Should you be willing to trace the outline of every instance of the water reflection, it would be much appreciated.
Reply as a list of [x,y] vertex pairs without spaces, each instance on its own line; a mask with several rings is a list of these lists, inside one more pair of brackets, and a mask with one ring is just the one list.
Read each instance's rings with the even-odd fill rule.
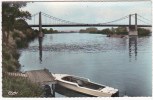
[[39,58],[41,64],[42,62],[42,39],[44,38],[40,37],[39,36],[38,42],[39,40]]
[[135,59],[136,61],[137,59],[137,36],[129,36],[129,54],[130,62],[134,53]]

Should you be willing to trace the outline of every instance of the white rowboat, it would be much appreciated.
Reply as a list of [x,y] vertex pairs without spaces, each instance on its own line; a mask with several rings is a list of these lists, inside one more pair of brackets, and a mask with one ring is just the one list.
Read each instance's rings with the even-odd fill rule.
[[57,84],[71,90],[81,93],[97,97],[117,97],[119,96],[119,92],[118,89],[115,89],[111,87],[99,84],[92,82],[88,79],[84,78],[71,75],[63,74],[54,74],[53,77],[54,75],[56,82],[57,80]]

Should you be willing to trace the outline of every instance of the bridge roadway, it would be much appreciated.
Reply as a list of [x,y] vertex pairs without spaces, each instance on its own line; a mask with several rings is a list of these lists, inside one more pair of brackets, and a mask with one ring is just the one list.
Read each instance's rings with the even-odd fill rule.
[[[94,27],[92,26],[97,27],[129,27],[129,25],[113,24],[44,24],[40,26],[45,27],[89,27],[87,26]],[[137,27],[152,27],[152,25],[137,25]],[[31,25],[28,26],[32,27],[39,27],[39,25],[31,24]],[[134,26],[133,24],[132,26]]]

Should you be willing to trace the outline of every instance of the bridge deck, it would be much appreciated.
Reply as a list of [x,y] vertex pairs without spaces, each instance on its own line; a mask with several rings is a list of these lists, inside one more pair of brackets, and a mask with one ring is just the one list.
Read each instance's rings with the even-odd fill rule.
[[[124,27],[122,26],[126,27],[129,27],[129,25],[113,24],[49,24],[51,25],[47,24],[46,25],[42,25],[42,27],[94,27],[92,26],[97,27]],[[152,25],[137,25],[137,27],[152,27]],[[31,24],[31,25],[28,26],[32,27],[39,27],[39,25]]]

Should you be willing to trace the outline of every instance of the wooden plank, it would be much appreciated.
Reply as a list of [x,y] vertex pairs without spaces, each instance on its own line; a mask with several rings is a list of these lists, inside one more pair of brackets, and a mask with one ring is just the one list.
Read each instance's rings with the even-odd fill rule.
[[27,78],[27,75],[25,73],[17,72],[6,72],[7,75],[15,77],[20,77]]

